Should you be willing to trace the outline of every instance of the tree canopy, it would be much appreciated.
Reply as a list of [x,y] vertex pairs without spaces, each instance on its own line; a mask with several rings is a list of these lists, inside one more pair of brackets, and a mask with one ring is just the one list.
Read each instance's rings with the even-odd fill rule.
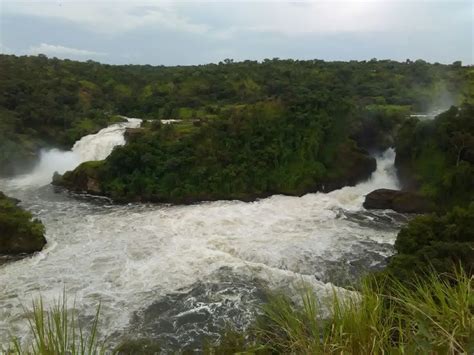
[[[472,84],[467,80],[472,70],[458,65],[431,64],[421,61],[400,63],[395,61],[327,62],[320,60],[274,60],[234,62],[230,60],[216,64],[171,67],[142,65],[106,65],[91,61],[81,62],[36,56],[0,55],[0,174],[13,173],[17,163],[33,161],[40,148],[53,146],[67,148],[83,135],[95,132],[110,123],[110,118],[116,114],[152,119],[214,120],[221,118],[227,119],[243,110],[251,111],[256,106],[278,101],[282,115],[296,107],[299,113],[317,112],[323,116],[329,101],[332,106],[343,103],[351,106],[351,117],[344,123],[358,141],[371,146],[386,146],[393,141],[388,131],[410,112],[429,110],[434,103],[457,102],[465,91],[472,90]],[[369,139],[363,132],[369,127],[377,127]]]

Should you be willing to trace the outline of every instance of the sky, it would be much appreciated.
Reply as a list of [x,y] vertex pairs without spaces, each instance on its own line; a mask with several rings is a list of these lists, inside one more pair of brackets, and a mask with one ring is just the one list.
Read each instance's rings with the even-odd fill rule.
[[264,1],[199,1],[129,0],[125,1],[83,0],[0,0],[0,53],[23,55],[45,54],[49,57],[67,58],[84,61],[89,59],[103,63],[120,64],[181,65],[216,63],[230,57],[236,61],[275,58],[345,60],[391,59],[400,61],[422,59],[430,62],[451,63],[460,59],[465,64],[474,64],[473,34],[474,30],[474,0],[374,0]]

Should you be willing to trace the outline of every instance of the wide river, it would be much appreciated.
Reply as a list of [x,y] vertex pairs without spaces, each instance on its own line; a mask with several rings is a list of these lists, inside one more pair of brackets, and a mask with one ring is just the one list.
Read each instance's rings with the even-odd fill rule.
[[0,190],[22,200],[21,204],[45,224],[48,243],[43,251],[32,256],[0,265],[0,344],[5,344],[12,334],[23,336],[28,333],[23,308],[40,295],[47,304],[60,297],[65,290],[84,319],[93,314],[101,301],[101,334],[113,344],[123,337],[154,337],[167,349],[196,347],[204,337],[214,339],[227,322],[242,328],[252,321],[267,289],[276,289],[295,294],[303,282],[308,283],[322,298],[334,285],[345,286],[368,271],[383,266],[386,258],[392,254],[396,233],[405,222],[406,217],[387,211],[366,211],[362,206],[364,195],[377,188],[397,188],[397,183],[393,169],[394,151],[390,150],[377,157],[377,170],[368,181],[328,193],[308,194],[302,197],[274,196],[249,203],[237,201],[216,201],[184,206],[138,204],[116,205],[105,199],[71,195],[64,191],[55,191],[49,183],[53,172],[74,168],[81,161],[106,158],[115,145],[124,144],[123,135],[126,126],[138,126],[139,120],[132,120],[128,123],[114,125],[78,141],[71,152],[45,151],[37,168],[30,174],[0,181]]

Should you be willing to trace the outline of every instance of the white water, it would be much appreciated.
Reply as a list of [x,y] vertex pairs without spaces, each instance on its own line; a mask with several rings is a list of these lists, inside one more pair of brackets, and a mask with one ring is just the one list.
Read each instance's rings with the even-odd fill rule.
[[99,131],[98,133],[85,136],[76,142],[70,151],[63,151],[56,149],[41,150],[39,162],[32,172],[18,177],[9,183],[25,188],[33,186],[41,187],[50,183],[54,172],[62,173],[73,169],[81,163],[86,161],[101,160],[105,159],[112,151],[114,147],[125,144],[124,133],[126,128],[134,128],[140,126],[141,119],[127,118],[128,122],[114,124]]
[[[372,263],[391,254],[397,228],[386,212],[366,213],[362,207],[364,195],[376,188],[397,188],[393,170],[394,151],[389,150],[377,159],[377,170],[369,181],[328,193],[308,194],[302,197],[275,196],[250,203],[235,201],[220,201],[184,206],[152,205],[106,205],[88,200],[73,199],[64,194],[54,194],[49,186],[38,189],[36,184],[26,185],[26,177],[0,183],[0,189],[19,199],[43,221],[46,227],[48,244],[42,252],[22,260],[0,266],[0,344],[8,338],[11,330],[17,334],[25,334],[26,330],[21,303],[28,305],[33,297],[41,294],[47,304],[58,297],[65,287],[68,294],[75,295],[77,308],[84,314],[92,315],[98,302],[102,301],[102,328],[107,336],[123,330],[126,334],[133,315],[168,295],[195,290],[198,283],[217,284],[224,273],[229,273],[246,284],[248,280],[257,279],[272,287],[281,287],[288,290],[304,279],[322,296],[332,287],[322,281],[330,280],[335,269],[350,269],[359,263]],[[99,158],[112,149],[110,136],[103,134],[104,129],[94,137],[85,137],[75,145],[74,151],[80,151],[79,156]],[[236,307],[245,312],[249,306],[246,300],[235,296],[215,295],[209,290],[211,296],[219,297],[218,308]],[[169,322],[174,322],[185,314],[201,312],[204,306],[211,313],[211,304],[206,301],[198,306],[188,306],[185,313],[178,309]],[[122,140],[115,140],[117,131],[107,131],[112,133],[114,143],[121,144]],[[181,327],[173,336],[180,337]]]

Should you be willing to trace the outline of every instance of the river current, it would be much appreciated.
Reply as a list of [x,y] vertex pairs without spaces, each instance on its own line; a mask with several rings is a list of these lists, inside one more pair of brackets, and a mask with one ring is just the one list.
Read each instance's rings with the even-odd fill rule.
[[165,349],[194,348],[205,338],[214,339],[227,322],[243,329],[252,321],[268,289],[278,289],[295,294],[303,282],[310,285],[322,298],[335,286],[346,286],[368,271],[382,267],[392,252],[397,232],[406,221],[404,216],[388,211],[366,211],[362,206],[364,195],[377,188],[398,188],[393,167],[394,151],[390,149],[377,157],[377,169],[368,181],[328,193],[317,193],[296,197],[278,195],[252,202],[220,201],[181,206],[141,204],[114,205],[108,199],[69,194],[48,184],[54,171],[63,172],[74,167],[82,161],[105,158],[116,145],[124,144],[123,134],[126,127],[138,127],[139,119],[106,128],[95,135],[83,137],[70,152],[45,151],[39,164],[32,173],[7,180],[0,180],[0,190],[22,200],[21,205],[29,210],[44,223],[48,242],[44,250],[31,256],[0,265],[0,344],[7,342],[11,334],[28,334],[22,306],[30,306],[32,299],[41,295],[46,305],[61,296],[64,290],[74,302],[83,320],[92,315],[101,301],[101,335],[114,344],[123,338],[150,337],[159,340]]

